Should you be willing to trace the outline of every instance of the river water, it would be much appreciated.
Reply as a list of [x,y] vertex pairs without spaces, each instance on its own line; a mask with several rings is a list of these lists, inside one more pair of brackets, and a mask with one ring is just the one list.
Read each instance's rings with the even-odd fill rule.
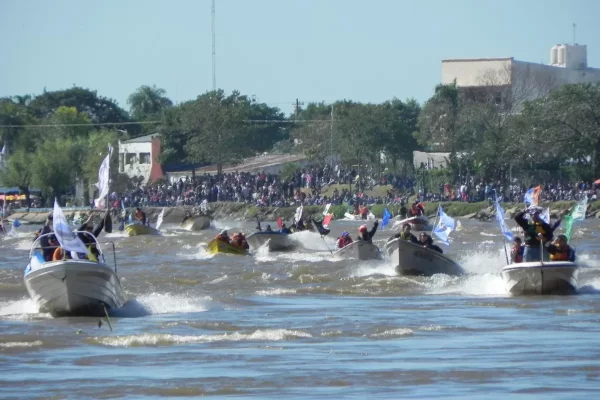
[[[334,248],[334,237],[345,229],[354,234],[359,222],[333,221],[331,237],[324,240],[309,231],[297,235],[304,248],[292,253],[269,253],[261,248],[248,257],[221,255],[209,257],[204,249],[217,230],[191,234],[166,225],[164,236],[124,237],[116,232],[99,238],[116,242],[120,278],[130,300],[111,316],[114,332],[94,318],[57,318],[38,313],[22,282],[34,227],[22,227],[15,237],[0,237],[0,397],[70,399],[103,398],[191,398],[203,396],[270,399],[373,398],[539,399],[598,398],[600,389],[600,221],[590,219],[579,226],[575,243],[582,266],[579,295],[517,297],[507,296],[499,272],[506,260],[496,224],[462,220],[462,228],[453,234],[451,246],[443,249],[469,272],[467,276],[398,277],[387,260],[370,262],[333,261],[327,247]],[[240,229],[250,234],[256,224],[216,221],[216,228]],[[382,242],[390,233],[382,232],[379,237]]]

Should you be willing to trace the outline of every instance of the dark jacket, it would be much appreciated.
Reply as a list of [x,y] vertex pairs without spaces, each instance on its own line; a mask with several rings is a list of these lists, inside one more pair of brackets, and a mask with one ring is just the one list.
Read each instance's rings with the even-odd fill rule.
[[406,241],[410,241],[412,243],[419,244],[419,242],[417,238],[413,234],[409,232],[407,233],[403,232],[399,232],[392,236],[388,241],[390,241],[396,239],[401,239]]
[[430,237],[429,236],[427,243],[423,246],[425,247],[432,250],[436,251],[440,253],[443,253],[443,250],[438,246],[433,243],[433,239]]
[[540,247],[540,240],[537,238],[538,230],[542,231],[538,233],[541,233],[546,241],[551,241],[553,238],[553,230],[551,226],[547,223],[541,220],[537,223],[534,223],[533,220],[529,221],[524,218],[525,210],[516,214],[514,219],[517,224],[524,230],[525,236],[525,245],[531,247]]
[[368,243],[372,243],[372,239],[376,233],[378,226],[378,221],[375,221],[375,222],[371,231],[363,232],[365,233],[360,233],[357,239],[358,240],[364,241]]

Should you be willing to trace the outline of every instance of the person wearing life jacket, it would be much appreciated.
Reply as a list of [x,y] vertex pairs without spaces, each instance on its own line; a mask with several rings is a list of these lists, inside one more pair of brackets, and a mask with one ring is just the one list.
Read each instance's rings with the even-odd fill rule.
[[522,241],[520,237],[516,237],[513,241],[513,246],[511,250],[511,262],[514,263],[519,263],[523,262],[524,245],[523,247],[522,242]]
[[391,241],[395,239],[400,239],[411,242],[412,243],[419,244],[419,240],[416,237],[416,236],[411,233],[411,225],[407,223],[406,222],[403,226],[402,232],[397,233],[388,239],[388,242]]
[[291,232],[289,228],[287,228],[285,223],[282,223],[282,225],[279,231],[280,233],[285,234],[290,234]]
[[231,240],[228,234],[227,230],[222,230],[215,238],[216,240],[221,241],[226,243],[231,244]]
[[424,208],[423,204],[418,202],[418,200],[415,200],[413,204],[411,205],[410,212],[411,216],[419,216],[424,215]]
[[135,217],[133,218],[137,221],[141,222],[142,225],[146,225],[147,223],[147,219],[146,214],[145,212],[140,209],[142,208],[137,207],[135,213]]
[[345,231],[340,235],[340,236],[337,241],[337,249],[341,249],[352,243],[353,243],[352,238],[351,238],[349,233]]
[[[524,262],[531,262],[540,261],[542,255],[541,253],[543,244],[552,242],[553,236],[553,231],[551,226],[540,218],[540,208],[536,207],[529,207],[529,208],[517,213],[514,218],[516,223],[522,228],[525,234],[525,246],[523,258]],[[528,211],[531,216],[529,220],[525,219],[525,215]]]
[[244,233],[240,232],[237,235],[237,237],[236,246],[245,250],[249,250],[249,246],[246,240],[246,237]]
[[433,243],[433,240],[431,236],[424,232],[423,231],[420,235],[419,240],[420,244],[424,247],[438,252],[443,254],[443,250],[438,246]]
[[77,235],[84,244],[88,250],[88,254],[78,254],[79,258],[86,258],[93,261],[97,261],[100,256],[100,252],[97,247],[97,243],[95,239],[99,236],[103,229],[104,229],[105,221],[108,212],[107,210],[103,217],[97,226],[94,226],[92,222],[92,215],[76,230],[78,231]]
[[364,241],[368,243],[372,243],[372,239],[376,232],[378,227],[378,220],[376,220],[373,225],[373,228],[369,232],[366,225],[361,225],[359,228],[359,235],[357,239],[357,240]]
[[55,244],[50,244],[51,239],[56,240],[55,235],[46,235],[52,232],[53,218],[53,214],[49,213],[46,220],[44,225],[39,231],[35,240],[39,237],[40,242],[40,246],[42,249],[43,256],[45,261],[52,261],[54,251],[55,251],[58,242],[53,243]]
[[565,234],[560,234],[552,244],[548,246],[548,251],[550,254],[550,261],[566,261],[575,262],[575,252],[568,244],[568,240]]
[[273,232],[272,228],[270,224],[267,224],[265,231],[266,232],[272,233]]

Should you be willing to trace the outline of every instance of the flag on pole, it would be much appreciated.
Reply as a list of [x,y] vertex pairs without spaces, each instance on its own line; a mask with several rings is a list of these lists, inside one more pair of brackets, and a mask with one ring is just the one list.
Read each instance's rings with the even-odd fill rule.
[[331,206],[331,203],[328,203],[328,205],[327,203],[323,212],[324,217],[325,216],[327,215],[329,210]]
[[156,225],[156,229],[159,231],[163,221],[165,208],[163,208],[157,219]]
[[94,200],[95,206],[102,209],[105,204],[104,198],[108,195],[109,187],[109,169],[110,155],[107,155],[101,165],[99,171],[99,180],[96,185],[100,193],[98,198]]
[[381,230],[383,230],[388,224],[392,216],[387,207],[384,210],[383,218],[382,221]]
[[280,216],[277,220],[277,224],[280,229],[282,228],[283,222],[281,217]]
[[53,214],[53,231],[62,248],[68,251],[72,251],[79,253],[87,254],[88,250],[84,244],[76,234],[72,232],[65,216],[58,204],[57,200],[55,199]]
[[578,203],[572,212],[568,215],[564,217],[565,221],[566,221],[565,236],[567,236],[567,239],[570,240],[571,233],[574,221],[584,221],[587,208],[587,197]]
[[455,220],[447,215],[443,210],[441,206],[439,206],[439,221],[434,229],[434,233],[440,240],[440,241],[446,245],[449,245],[448,239],[449,235],[455,228]]
[[296,223],[300,221],[302,217],[303,211],[303,207],[301,204],[297,209],[294,218],[294,222]]
[[505,220],[505,214],[497,199],[496,199],[495,203],[496,215],[496,219],[500,227],[501,231],[505,237],[508,241],[512,241],[513,239],[513,234],[507,226]]

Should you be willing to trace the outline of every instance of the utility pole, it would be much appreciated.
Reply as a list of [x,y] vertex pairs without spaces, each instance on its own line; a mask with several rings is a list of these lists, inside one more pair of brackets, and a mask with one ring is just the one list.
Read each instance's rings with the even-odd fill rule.
[[576,23],[573,23],[573,44],[576,44]]
[[295,118],[297,121],[298,117],[299,109],[301,105],[304,105],[304,102],[299,102],[298,98],[297,97],[295,104]]
[[215,18],[215,0],[212,0],[212,13],[211,17],[212,33],[212,77],[213,91],[216,91],[216,41]]

